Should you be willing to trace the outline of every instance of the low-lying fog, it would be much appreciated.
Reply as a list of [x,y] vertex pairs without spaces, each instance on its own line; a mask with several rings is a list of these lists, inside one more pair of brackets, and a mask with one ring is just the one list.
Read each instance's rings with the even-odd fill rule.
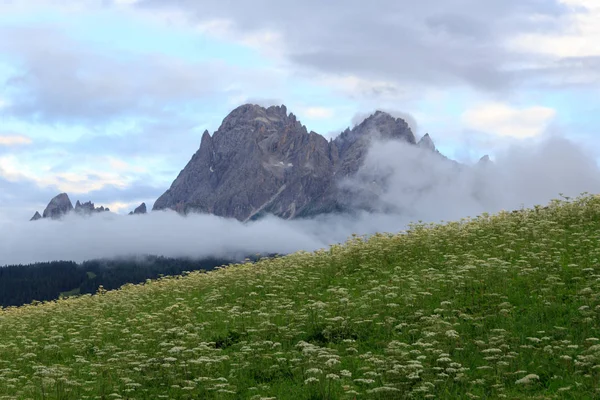
[[[358,203],[368,202],[374,211],[360,213],[354,217],[336,215],[322,216],[307,220],[283,220],[273,217],[248,223],[206,215],[181,216],[173,212],[155,212],[145,215],[127,216],[105,213],[86,218],[70,216],[61,221],[11,222],[0,227],[0,265],[56,260],[81,260],[137,254],[150,254],[177,257],[233,256],[238,257],[259,253],[288,253],[300,250],[313,250],[344,241],[353,233],[398,232],[404,230],[410,221],[435,222],[453,220],[488,212],[546,204],[561,193],[572,198],[583,192],[600,193],[600,172],[594,157],[581,147],[565,139],[554,137],[526,147],[514,147],[496,156],[493,165],[464,167],[458,170],[437,155],[410,145],[395,142],[374,144],[358,177],[345,183]],[[377,193],[379,200],[374,203],[368,193]]]

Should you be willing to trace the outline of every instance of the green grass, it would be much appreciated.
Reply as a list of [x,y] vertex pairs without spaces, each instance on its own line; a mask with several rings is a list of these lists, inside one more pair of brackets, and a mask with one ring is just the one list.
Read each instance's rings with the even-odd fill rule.
[[0,310],[0,399],[401,399],[405,398],[460,399],[532,398],[585,399],[600,398],[600,197],[583,196],[571,201],[554,200],[548,206],[465,219],[443,225],[412,225],[407,234],[355,237],[347,243],[314,253],[303,253],[200,273],[126,286],[119,290],[41,304]]

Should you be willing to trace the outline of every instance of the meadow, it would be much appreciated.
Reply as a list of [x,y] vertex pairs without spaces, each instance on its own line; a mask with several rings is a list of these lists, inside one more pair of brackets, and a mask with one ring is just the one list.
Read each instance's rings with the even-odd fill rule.
[[583,194],[576,199],[552,200],[548,205],[436,224],[414,223],[406,232],[352,238],[346,243],[311,253],[301,252],[288,256],[229,266],[206,273],[192,272],[180,277],[167,277],[96,294],[0,310],[0,399],[476,399],[600,399],[600,197]]

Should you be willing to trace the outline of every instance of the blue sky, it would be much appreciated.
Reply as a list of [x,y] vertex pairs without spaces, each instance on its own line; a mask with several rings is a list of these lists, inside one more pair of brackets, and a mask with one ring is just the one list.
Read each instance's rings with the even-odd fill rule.
[[418,137],[428,132],[445,155],[469,164],[484,154],[493,155],[516,143],[533,145],[547,135],[560,135],[581,144],[598,159],[600,115],[600,32],[596,22],[600,16],[600,8],[594,0],[496,0],[404,1],[344,2],[344,7],[312,0],[295,4],[265,0],[257,2],[187,1],[23,0],[0,2],[0,220],[11,218],[26,220],[59,192],[67,191],[73,200],[91,200],[125,214],[143,201],[150,204],[167,188],[198,147],[203,130],[215,131],[224,117],[234,108],[249,101],[263,105],[284,104],[310,129],[331,138],[361,117],[379,108],[410,120]]

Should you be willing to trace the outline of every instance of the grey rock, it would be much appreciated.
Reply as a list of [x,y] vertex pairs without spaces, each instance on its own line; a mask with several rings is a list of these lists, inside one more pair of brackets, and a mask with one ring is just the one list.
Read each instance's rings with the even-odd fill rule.
[[153,210],[172,209],[182,213],[195,212],[208,213],[226,217],[232,217],[242,221],[257,218],[265,214],[273,214],[286,219],[344,210],[337,183],[341,179],[356,172],[364,161],[370,142],[374,139],[400,139],[416,145],[414,136],[407,123],[401,119],[396,119],[379,110],[351,130],[347,129],[336,139],[328,142],[324,137],[314,132],[309,132],[283,105],[264,108],[257,105],[246,104],[235,109],[225,118],[217,131],[211,136],[206,130],[203,134],[200,147],[167,191],[154,204]]
[[43,218],[59,219],[60,218],[72,210],[73,210],[73,206],[67,194],[65,193],[61,193],[53,198],[50,202],[46,208],[43,213]]
[[338,153],[339,163],[336,167],[336,175],[348,176],[356,173],[361,166],[363,162],[370,145],[373,140],[396,140],[400,139],[414,145],[416,142],[414,135],[407,123],[402,119],[393,117],[389,114],[381,111],[377,111],[351,130],[348,129],[341,133],[333,142],[336,146]]
[[477,163],[477,165],[481,166],[485,166],[492,165],[493,163],[490,158],[489,155],[483,155],[485,156],[481,157]]
[[109,211],[109,209],[102,206],[96,208],[93,202],[89,201],[82,203],[78,200],[76,203],[74,210],[77,213],[83,215],[89,215],[93,213],[97,213],[102,212]]
[[419,147],[435,152],[436,150],[435,144],[427,132],[419,141],[418,144]]
[[143,202],[139,206],[129,213],[129,215],[140,214],[146,214],[147,212],[147,208],[145,202]]
[[61,193],[52,199],[41,216],[37,211],[31,220],[37,220],[42,218],[59,219],[70,212],[74,212],[79,215],[89,215],[93,213],[104,212],[110,211],[109,209],[102,206],[97,207],[90,201],[82,203],[78,200],[74,208],[68,196],[66,193]]
[[329,155],[329,143],[325,138],[313,132],[309,133],[293,114],[288,114],[285,106],[264,108],[257,105],[246,104],[237,108],[226,117],[218,130],[212,136],[205,131],[199,149],[166,192],[155,202],[153,210],[170,208],[183,213],[194,211],[247,220],[265,213],[271,213],[287,218],[292,218],[329,185],[332,172],[332,165]]

